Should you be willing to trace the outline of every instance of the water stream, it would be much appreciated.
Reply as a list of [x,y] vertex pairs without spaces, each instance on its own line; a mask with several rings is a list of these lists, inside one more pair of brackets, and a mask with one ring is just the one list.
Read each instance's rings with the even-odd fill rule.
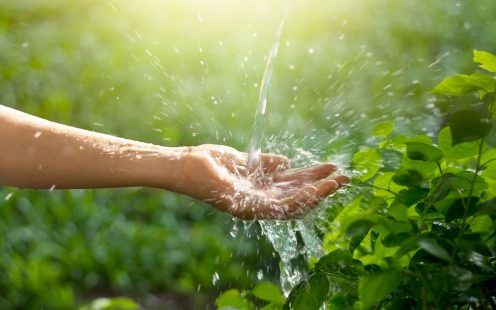
[[[312,257],[319,257],[323,255],[323,251],[321,246],[321,242],[314,229],[314,223],[313,219],[308,223],[309,218],[289,221],[259,220],[258,223],[260,225],[262,234],[269,240],[275,250],[279,255],[280,261],[279,266],[281,287],[285,295],[288,295],[294,285],[298,283],[303,277],[305,273],[305,268],[292,262],[302,254],[305,258]],[[248,151],[247,167],[248,167],[252,180],[256,185],[263,177],[263,171],[261,168],[260,158],[264,136],[265,119],[267,106],[267,98],[271,80],[275,58],[276,58],[279,48],[281,37],[287,17],[291,8],[293,0],[286,0],[283,13],[275,34],[274,42],[267,56],[267,59],[261,83],[258,102],[252,134]],[[297,238],[301,239],[300,243]]]
[[265,117],[267,105],[267,98],[273,70],[274,61],[277,55],[279,48],[281,35],[284,28],[284,25],[292,5],[293,0],[286,0],[283,14],[276,31],[274,42],[267,56],[267,59],[264,71],[260,85],[260,90],[258,100],[258,104],[255,117],[252,134],[248,150],[247,166],[251,175],[258,176],[262,172],[260,164],[261,145],[263,141],[265,122]]

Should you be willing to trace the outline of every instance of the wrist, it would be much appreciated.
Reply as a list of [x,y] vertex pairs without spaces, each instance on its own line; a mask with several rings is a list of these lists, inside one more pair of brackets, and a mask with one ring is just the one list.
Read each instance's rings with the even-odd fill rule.
[[181,192],[184,185],[184,180],[183,169],[187,156],[191,151],[191,147],[165,147],[157,146],[157,150],[152,158],[148,157],[147,158],[143,157],[144,161],[144,167],[142,171],[144,175],[144,186],[149,187],[159,188],[176,192]]

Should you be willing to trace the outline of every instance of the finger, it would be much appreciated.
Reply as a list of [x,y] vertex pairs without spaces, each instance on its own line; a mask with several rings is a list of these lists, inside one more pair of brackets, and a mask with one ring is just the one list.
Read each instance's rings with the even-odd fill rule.
[[285,171],[281,173],[275,173],[273,177],[274,182],[284,182],[293,183],[296,185],[306,183],[313,183],[328,176],[338,168],[332,164],[322,164],[316,166],[295,170]]
[[334,180],[341,186],[348,184],[351,182],[351,178],[345,175],[339,175],[333,178],[333,180]]
[[280,171],[288,169],[290,165],[290,162],[288,158],[282,155],[268,154],[264,153],[266,154],[261,154],[260,158],[264,172],[269,173],[277,171]]
[[287,205],[286,214],[288,218],[293,218],[301,215],[309,211],[314,208],[324,199],[328,196],[336,191],[340,186],[333,178],[329,180],[324,180],[317,182],[314,184],[305,186],[304,188],[294,195],[281,201],[282,203]]
[[237,165],[236,167],[236,171],[235,173],[240,176],[244,177],[248,176],[249,171],[248,170],[245,166],[243,166]]
[[[315,187],[319,180],[312,182],[305,181],[307,182],[299,182],[295,181],[291,182],[278,182],[272,184],[272,188],[277,189],[274,197],[281,199],[286,197],[290,197],[295,195],[303,189],[301,187],[312,185]],[[324,181],[334,180],[338,185],[340,187],[350,183],[351,179],[345,175],[340,175],[324,180],[320,180],[321,182]]]

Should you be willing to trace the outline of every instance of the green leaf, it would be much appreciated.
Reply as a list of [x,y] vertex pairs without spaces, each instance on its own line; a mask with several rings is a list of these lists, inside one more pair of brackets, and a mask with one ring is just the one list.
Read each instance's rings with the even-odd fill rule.
[[491,218],[489,215],[478,215],[480,216],[475,216],[470,222],[471,231],[476,233],[480,233],[488,235],[493,232],[495,232],[495,223]]
[[406,206],[408,207],[418,202],[427,196],[427,195],[429,191],[428,189],[420,188],[411,188],[413,189],[404,190],[400,191],[396,197],[393,203],[393,205],[397,204],[401,204]]
[[353,309],[355,308],[353,306],[356,300],[357,299],[353,296],[347,296],[339,293],[335,293],[327,302],[328,309],[338,309],[342,310],[349,309]]
[[459,110],[452,114],[449,121],[450,123],[449,127],[451,132],[452,140],[452,145],[455,145],[461,143],[480,139],[487,136],[492,126],[488,120],[483,118],[478,112],[470,110]]
[[494,79],[490,76],[482,74],[472,74],[470,75],[458,74],[445,79],[434,88],[431,92],[437,94],[443,94],[453,96],[459,96],[464,95],[468,93],[481,90],[485,92],[489,92],[494,91]]
[[231,289],[226,291],[216,299],[216,306],[219,308],[227,308],[231,309],[233,308],[237,309],[248,310],[252,309],[251,303],[242,297],[240,292],[236,289]]
[[482,202],[478,207],[478,212],[481,214],[485,214],[493,216],[496,216],[496,197],[489,200]]
[[359,219],[349,224],[346,229],[346,234],[350,237],[366,234],[374,224],[374,222],[370,220],[364,219]]
[[469,191],[472,186],[472,182],[475,180],[474,186],[474,190],[484,190],[488,188],[488,185],[484,179],[484,178],[470,171],[463,171],[456,174],[456,177],[452,179],[452,185],[453,189],[460,191]]
[[437,162],[443,158],[443,154],[439,148],[432,145],[429,145],[425,143],[419,142],[406,142],[406,149],[407,155],[410,159],[417,160],[428,161],[433,162]]
[[489,93],[494,91],[495,89],[495,84],[496,80],[491,76],[486,74],[482,74],[474,73],[476,74],[471,74],[469,78],[471,83],[472,83],[478,87],[481,92],[485,93]]
[[479,209],[475,207],[481,207],[477,204],[480,199],[479,197],[471,197],[470,202],[468,198],[462,198],[457,200],[452,204],[448,210],[446,215],[445,220],[448,223],[456,219],[462,219],[465,213],[465,205],[467,205],[467,212],[466,217],[470,216],[476,213]]
[[374,305],[378,303],[387,296],[394,290],[399,286],[402,280],[402,275],[401,271],[395,269],[391,269],[372,274],[373,275],[362,277],[359,282],[358,292],[359,298],[364,308],[369,308]]
[[473,58],[474,62],[479,63],[481,68],[491,72],[496,73],[496,56],[486,51],[474,50],[474,56]]
[[318,310],[322,305],[326,299],[329,292],[330,284],[327,276],[320,274],[313,274],[308,281],[304,281],[299,283],[291,292],[287,299],[283,309],[292,309],[297,310],[301,309],[312,310]]
[[404,241],[410,237],[411,237],[411,233],[401,232],[403,233],[399,233],[395,234],[396,233],[389,234],[381,240],[383,245],[386,247],[396,247],[402,244],[403,242]]
[[375,186],[374,191],[374,195],[386,198],[394,196],[394,194],[388,191],[397,192],[405,188],[399,185],[392,181],[394,174],[393,172],[386,172],[384,173],[378,173],[375,178],[373,184]]
[[274,284],[270,282],[265,281],[260,283],[250,292],[254,295],[254,296],[262,300],[277,303],[284,303],[285,299],[278,287]]
[[496,165],[496,148],[495,148],[485,151],[481,156],[480,161],[482,165],[490,166],[491,165]]
[[128,298],[121,297],[119,298],[99,298],[93,301],[88,305],[79,309],[90,310],[139,310],[139,305],[132,300]]
[[421,185],[422,181],[430,178],[437,172],[438,168],[436,163],[432,162],[425,161],[419,160],[413,160],[407,157],[403,158],[402,166],[396,171],[394,178],[393,176],[393,181],[398,184],[403,185],[410,187],[417,187]]
[[393,177],[393,181],[397,184],[410,187],[415,187],[419,186],[423,179],[423,176],[417,170],[413,169],[401,169],[403,170],[398,170],[394,176]]
[[335,276],[352,277],[358,277],[363,271],[363,267],[360,261],[352,259],[351,253],[341,250],[335,250],[322,257],[317,263],[315,267],[315,271],[331,274]]
[[456,176],[451,173],[446,173],[440,177],[433,179],[431,183],[431,189],[427,201],[431,205],[445,198],[449,194],[452,189],[452,185]]
[[381,164],[381,158],[380,154],[377,150],[373,149],[366,149],[356,153],[353,157],[352,162],[353,168],[359,171],[360,175],[356,178],[363,182],[367,181],[375,175],[380,168]]
[[374,222],[364,219],[360,219],[353,222],[348,226],[346,230],[346,234],[351,237],[349,247],[349,251],[352,253],[360,244],[367,235],[369,231],[373,226]]
[[448,159],[461,159],[471,157],[477,155],[479,150],[479,145],[477,141],[473,141],[461,143],[455,145],[452,141],[452,137],[451,132],[449,127],[445,127],[439,132],[438,139],[438,144],[444,155]]
[[374,127],[373,131],[373,135],[375,136],[382,137],[386,137],[390,135],[394,129],[394,123],[389,121],[388,122],[384,122]]
[[271,303],[266,305],[263,307],[259,309],[261,310],[282,310],[283,306],[282,304],[278,303]]
[[418,245],[427,252],[432,255],[438,258],[442,259],[446,261],[450,261],[450,256],[446,250],[442,247],[434,240],[432,239],[423,238],[419,240],[418,241]]

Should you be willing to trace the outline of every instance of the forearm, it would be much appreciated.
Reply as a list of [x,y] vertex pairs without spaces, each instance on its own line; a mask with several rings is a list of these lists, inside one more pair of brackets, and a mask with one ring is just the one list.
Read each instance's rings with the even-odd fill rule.
[[139,186],[158,187],[174,190],[174,182],[180,179],[182,159],[185,152],[185,148],[168,148],[120,138],[84,130],[47,121],[0,105],[0,169],[0,185],[35,188],[93,188]]

